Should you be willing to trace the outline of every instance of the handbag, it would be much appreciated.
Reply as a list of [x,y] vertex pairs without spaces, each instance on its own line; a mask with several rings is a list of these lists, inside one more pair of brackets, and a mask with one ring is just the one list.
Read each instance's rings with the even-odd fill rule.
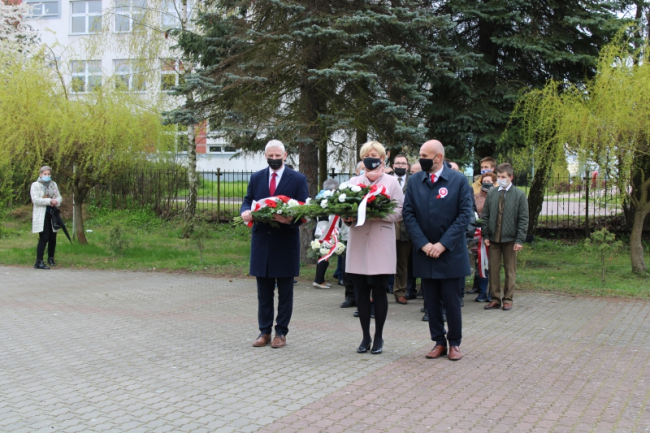
[[314,232],[314,239],[321,239],[325,234],[329,226],[329,221],[327,220],[323,220],[325,221],[319,221],[316,226]]
[[52,225],[53,230],[58,230],[62,228],[63,227],[63,223],[61,218],[60,215],[59,209],[55,207],[53,207],[50,209]]

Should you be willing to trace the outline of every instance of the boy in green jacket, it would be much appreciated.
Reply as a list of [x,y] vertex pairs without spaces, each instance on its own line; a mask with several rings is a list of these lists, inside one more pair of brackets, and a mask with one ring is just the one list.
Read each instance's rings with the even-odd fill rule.
[[[508,162],[496,166],[496,171],[498,188],[492,188],[487,195],[484,206],[482,218],[484,222],[483,239],[488,249],[489,283],[492,301],[483,308],[488,309],[496,309],[501,308],[507,311],[512,309],[516,275],[517,251],[521,250],[527,233],[529,215],[526,195],[523,191],[515,187],[512,183],[514,175],[512,166]],[[501,302],[500,277],[500,270],[502,257],[504,262],[505,276],[505,283]]]

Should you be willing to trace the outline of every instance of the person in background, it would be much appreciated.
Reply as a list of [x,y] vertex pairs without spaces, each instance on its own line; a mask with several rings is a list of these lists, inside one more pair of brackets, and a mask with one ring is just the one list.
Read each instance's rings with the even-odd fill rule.
[[[483,210],[486,198],[488,193],[493,187],[497,180],[496,174],[490,172],[481,175],[481,181],[482,187],[480,193],[475,195],[474,198],[476,209],[479,219],[482,218]],[[489,277],[481,278],[479,270],[479,264],[477,263],[478,257],[478,250],[477,253],[473,259],[476,268],[475,277],[475,286],[479,286],[476,292],[473,290],[467,293],[478,293],[478,295],[475,299],[476,302],[491,302],[491,297],[488,288]],[[479,248],[477,244],[475,248]]]
[[459,172],[460,172],[460,168],[459,168],[458,164],[452,161],[448,161],[450,165],[452,170]]
[[363,163],[363,161],[359,161],[356,166],[355,171],[356,175],[359,176],[364,174],[365,172],[365,167]]
[[[497,163],[495,159],[491,157],[486,157],[480,160],[480,175],[487,173],[494,172],[495,166],[496,168]],[[472,185],[473,190],[474,194],[479,194],[481,187],[480,176]]]
[[[483,240],[489,248],[488,257],[490,294],[493,300],[483,308],[488,309],[501,308],[505,311],[511,310],[513,305],[513,299],[516,277],[517,252],[521,250],[527,233],[529,214],[526,194],[521,190],[513,186],[513,167],[508,163],[502,163],[496,169],[498,188],[493,188],[488,192],[482,212],[483,222]],[[502,258],[504,263],[505,277],[505,284],[503,290],[503,297],[501,297],[500,278],[500,271]]]
[[346,271],[345,265],[347,250],[347,245],[349,237],[349,227],[340,220],[339,223],[340,236],[339,241],[343,242],[346,246],[346,252],[340,255],[342,259],[342,265],[341,269],[342,279],[344,283],[345,291],[345,301],[339,306],[342,308],[348,308],[356,306],[356,296],[353,282],[352,282],[351,277]]
[[[448,358],[453,361],[460,360],[462,355],[459,349],[462,337],[462,324],[459,287],[463,278],[470,273],[470,265],[466,245],[466,233],[473,210],[473,203],[470,185],[464,175],[453,170],[444,163],[445,148],[438,140],[429,140],[420,147],[420,163],[423,171],[413,176],[409,182],[403,211],[404,221],[413,244],[414,267],[415,277],[422,277],[422,285],[429,317],[429,329],[431,338],[437,345],[425,356],[431,360],[448,354]],[[448,333],[446,333],[443,317],[443,303],[447,312]]]
[[[293,308],[293,278],[299,275],[300,265],[300,239],[299,226],[303,223],[299,220],[294,222],[292,218],[274,214],[274,219],[278,224],[277,228],[265,223],[255,223],[252,228],[251,252],[249,274],[256,277],[258,300],[258,322],[260,333],[253,346],[264,347],[270,342],[274,319],[274,300],[276,283],[278,290],[278,302],[275,332],[271,347],[280,349],[286,345],[286,338]],[[251,206],[254,200],[260,200],[273,196],[282,195],[304,202],[308,197],[308,188],[306,176],[286,167],[284,163],[288,155],[282,142],[278,140],[270,140],[265,147],[265,154],[269,167],[252,174],[240,211],[242,219],[246,222],[252,222]]]
[[[402,222],[395,223],[396,235],[397,270],[395,275],[393,293],[396,303],[406,305],[408,301],[406,296],[407,292],[409,273],[409,264],[411,256],[412,245],[407,231]],[[408,174],[409,166],[407,157],[403,154],[398,154],[393,161],[395,176],[401,187],[403,192],[405,192],[410,175]]]
[[[329,260],[324,260],[317,263],[315,279],[312,285],[317,288],[324,289],[331,287],[331,284],[325,282],[325,275],[329,265]],[[315,228],[313,238],[320,240],[325,236],[327,230],[334,219],[336,215],[330,215],[327,220],[324,219],[318,222]],[[339,184],[334,178],[328,178],[323,183],[323,189],[326,190],[332,191],[338,188]],[[319,228],[323,228],[320,233],[316,233]]]
[[[371,349],[371,354],[380,354],[383,350],[383,328],[387,317],[388,303],[386,290],[390,275],[394,275],[396,270],[395,223],[400,221],[402,217],[403,193],[396,178],[387,174],[383,170],[386,158],[386,150],[380,142],[370,141],[363,145],[360,151],[366,171],[363,175],[350,179],[349,185],[385,186],[386,194],[396,201],[397,205],[393,212],[382,219],[368,219],[362,226],[357,226],[356,218],[345,218],[344,223],[350,227],[346,260],[346,270],[351,276],[357,295],[356,299],[363,336],[357,352],[364,353]],[[375,309],[375,334],[373,340],[370,336],[371,294]]]
[[410,174],[413,175],[416,173],[421,171],[422,170],[420,164],[418,163],[416,163],[412,165],[410,169]]
[[39,178],[31,184],[30,194],[33,205],[32,228],[32,233],[39,233],[39,240],[37,246],[37,255],[34,269],[47,270],[51,268],[44,264],[43,258],[46,245],[48,248],[48,256],[47,265],[56,267],[55,255],[57,230],[53,230],[52,223],[51,207],[60,207],[62,201],[62,197],[59,191],[57,184],[51,180],[51,167],[47,166],[42,166],[39,172]]

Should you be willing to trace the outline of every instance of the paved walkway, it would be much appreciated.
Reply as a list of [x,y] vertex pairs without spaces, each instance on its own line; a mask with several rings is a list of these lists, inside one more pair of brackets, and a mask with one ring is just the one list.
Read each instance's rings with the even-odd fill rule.
[[425,360],[424,355],[432,347],[425,323],[420,321],[421,299],[404,306],[390,303],[384,355],[356,354],[361,332],[351,309],[339,309],[343,289],[315,290],[303,282],[296,287],[294,315],[286,349],[254,348],[250,346],[257,333],[255,280],[228,280],[189,275],[69,270],[36,271],[29,269],[0,267],[0,432],[254,432],[431,432],[435,431],[508,432],[650,431],[650,303],[641,301],[606,300],[532,294],[518,295],[512,312],[482,310],[483,304],[468,302],[464,310],[463,361]]

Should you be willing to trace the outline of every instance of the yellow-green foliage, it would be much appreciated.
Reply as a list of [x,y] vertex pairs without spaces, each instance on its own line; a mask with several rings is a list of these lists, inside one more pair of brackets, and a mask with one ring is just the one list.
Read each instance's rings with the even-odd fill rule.
[[534,157],[536,166],[563,154],[566,150],[577,155],[584,155],[618,180],[623,192],[631,174],[634,155],[647,155],[650,136],[650,48],[647,43],[638,49],[632,50],[631,43],[621,35],[614,42],[603,49],[598,62],[598,72],[595,77],[584,84],[578,85],[551,81],[542,89],[529,92],[520,100],[514,115],[519,119],[527,148],[520,153],[517,160],[520,164],[527,163]]
[[42,55],[28,58],[16,53],[0,53],[0,111],[2,118],[0,125],[0,173],[7,179],[8,174],[4,169],[10,167],[26,167],[36,175],[40,166],[46,163],[56,169],[71,171],[73,164],[78,173],[97,181],[124,167],[146,158],[148,152],[171,149],[174,141],[169,128],[161,125],[159,114],[142,107],[133,95],[115,90],[110,86],[105,86],[98,91],[79,97],[69,96],[54,69]]

